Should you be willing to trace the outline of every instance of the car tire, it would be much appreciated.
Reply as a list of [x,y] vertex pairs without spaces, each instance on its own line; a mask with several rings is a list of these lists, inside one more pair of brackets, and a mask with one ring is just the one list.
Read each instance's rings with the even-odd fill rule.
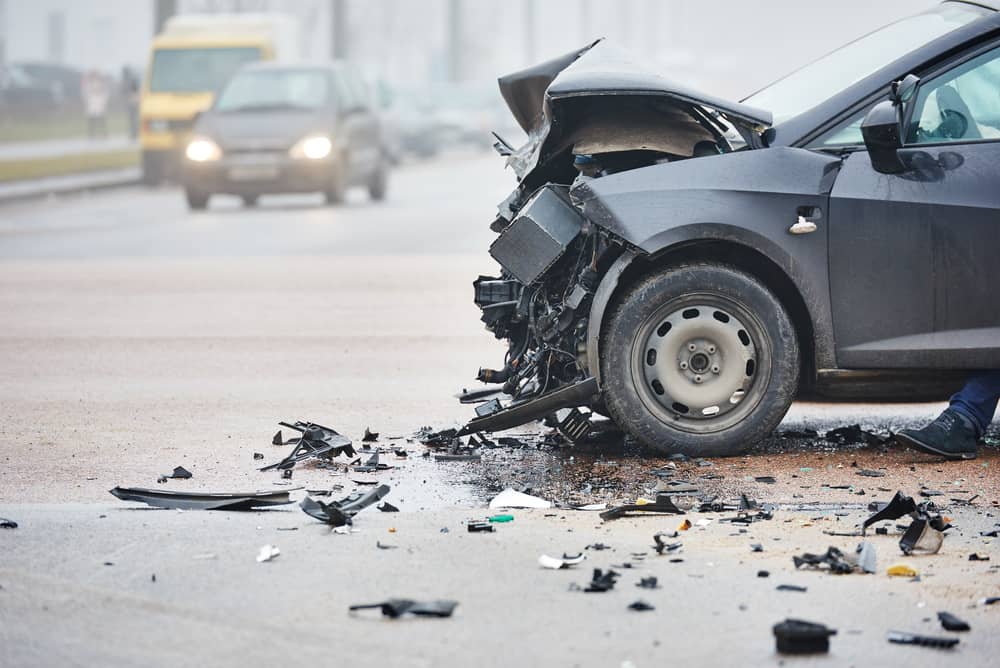
[[252,208],[257,206],[259,200],[259,196],[255,195],[246,195],[241,198],[244,206],[248,208]]
[[189,187],[185,189],[185,196],[189,209],[194,210],[202,210],[206,209],[211,196],[210,194],[195,190]]
[[614,421],[652,450],[665,454],[680,453],[691,456],[730,456],[739,454],[771,433],[785,415],[797,391],[800,368],[798,339],[790,318],[780,301],[755,277],[725,264],[697,263],[672,267],[644,278],[626,290],[616,304],[603,330],[600,356],[603,398]]
[[141,180],[143,184],[149,187],[154,187],[159,185],[164,179],[165,174],[164,155],[157,153],[143,150],[141,158]]
[[328,205],[335,205],[340,204],[344,201],[346,192],[346,179],[343,166],[345,161],[341,158],[332,171],[328,188],[324,193],[325,200]]
[[387,161],[383,159],[368,184],[369,197],[374,201],[384,201],[387,195],[389,170],[388,169]]

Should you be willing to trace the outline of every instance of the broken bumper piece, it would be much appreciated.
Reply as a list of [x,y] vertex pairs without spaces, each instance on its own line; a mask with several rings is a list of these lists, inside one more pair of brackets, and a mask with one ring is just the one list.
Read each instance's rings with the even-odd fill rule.
[[773,627],[773,632],[776,639],[776,648],[779,653],[786,654],[798,654],[825,653],[829,651],[829,637],[837,633],[835,629],[830,629],[824,625],[796,619],[787,619]]
[[258,469],[264,471],[275,469],[289,469],[294,467],[296,463],[313,457],[332,458],[338,456],[343,453],[350,457],[355,456],[355,451],[350,440],[334,430],[315,423],[298,421],[294,423],[280,422],[280,425],[302,433],[301,437],[294,437],[283,443],[280,430],[271,442],[276,445],[294,445],[292,452],[279,462]]
[[380,609],[383,615],[392,618],[398,618],[406,614],[410,614],[420,616],[445,618],[450,617],[459,602],[450,600],[439,600],[422,602],[406,599],[390,599],[382,603],[353,605],[348,609],[352,612],[369,609]]
[[386,485],[381,485],[366,493],[354,493],[337,502],[324,503],[307,496],[299,505],[305,513],[332,526],[337,527],[352,524],[354,516],[360,511],[367,507],[376,503],[388,494],[391,489]]
[[638,504],[628,504],[612,508],[600,514],[600,517],[604,520],[610,520],[622,517],[629,513],[685,514],[684,511],[676,506],[669,495],[663,494],[658,494],[654,503]]
[[599,392],[597,380],[591,377],[532,399],[512,405],[491,414],[475,418],[468,423],[458,432],[457,437],[484,431],[491,432],[513,428],[541,418],[560,409],[576,407],[589,404]]
[[222,510],[243,511],[257,508],[281,505],[292,503],[288,493],[294,489],[269,492],[237,493],[204,493],[184,492],[138,488],[116,487],[109,492],[121,500],[141,502],[154,507],[188,510]]

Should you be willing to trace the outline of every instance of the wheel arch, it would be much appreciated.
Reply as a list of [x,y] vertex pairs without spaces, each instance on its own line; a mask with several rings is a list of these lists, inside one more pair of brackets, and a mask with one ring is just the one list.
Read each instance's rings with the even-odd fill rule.
[[673,265],[693,261],[714,261],[741,269],[761,281],[776,297],[786,309],[793,323],[801,352],[800,379],[800,390],[813,386],[825,351],[819,349],[824,337],[817,338],[814,315],[796,284],[781,265],[759,249],[748,244],[725,239],[703,237],[684,240],[665,247],[653,255],[628,250],[621,255],[605,274],[595,294],[591,307],[587,348],[588,365],[592,374],[601,382],[600,361],[600,348],[604,334],[604,326],[611,307],[629,287],[646,276],[662,271]]

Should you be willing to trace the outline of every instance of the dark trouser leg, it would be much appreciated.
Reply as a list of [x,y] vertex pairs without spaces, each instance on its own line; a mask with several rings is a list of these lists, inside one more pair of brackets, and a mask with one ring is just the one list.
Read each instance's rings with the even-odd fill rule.
[[976,427],[978,436],[982,437],[993,418],[1000,396],[1000,370],[991,370],[977,373],[970,377],[962,389],[951,398],[951,408],[971,420]]

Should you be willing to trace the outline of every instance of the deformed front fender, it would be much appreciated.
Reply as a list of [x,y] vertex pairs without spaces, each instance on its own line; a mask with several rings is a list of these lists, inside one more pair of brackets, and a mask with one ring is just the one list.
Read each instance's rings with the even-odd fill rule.
[[[670,252],[672,260],[685,259],[685,247],[692,247],[692,258],[702,242],[721,244],[761,256],[780,270],[794,286],[805,305],[815,339],[813,343],[817,368],[835,368],[828,275],[827,234],[823,227],[830,193],[840,159],[800,149],[763,149],[642,168],[590,181],[574,190],[572,196],[587,218],[631,246],[606,272],[592,300],[588,330],[587,357],[591,373],[600,381],[599,337],[607,309],[621,285],[623,275],[636,261],[653,262]],[[818,234],[792,234],[789,229],[802,216],[817,221]]]

